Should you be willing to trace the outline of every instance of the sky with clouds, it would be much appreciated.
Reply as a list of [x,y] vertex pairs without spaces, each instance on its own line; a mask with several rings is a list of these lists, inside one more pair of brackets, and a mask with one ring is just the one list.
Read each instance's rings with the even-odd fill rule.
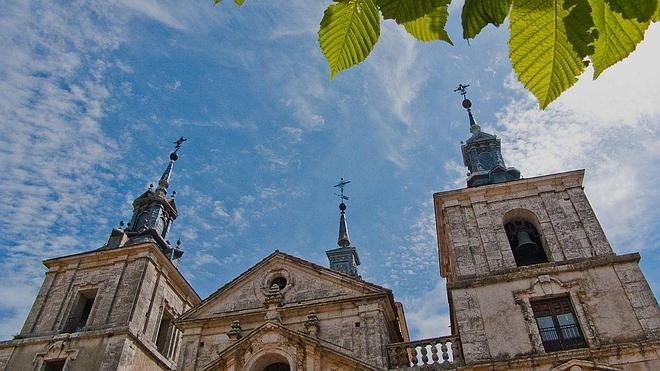
[[507,57],[508,27],[490,27],[469,44],[461,39],[459,1],[452,5],[448,28],[455,45],[417,43],[391,21],[384,22],[379,43],[366,62],[329,80],[329,70],[317,45],[317,28],[327,1],[247,2],[239,9],[228,1],[214,8],[211,1],[132,0],[59,2],[8,0],[0,4],[0,172],[0,267],[5,273],[0,290],[0,339],[18,333],[44,276],[43,259],[95,249],[104,244],[112,227],[131,216],[131,201],[162,174],[174,138],[188,137],[169,188],[176,190],[180,213],[169,239],[182,239],[185,253],[179,268],[203,298],[277,249],[326,266],[325,250],[336,247],[338,223],[337,201],[332,186],[342,177],[350,179],[348,216],[351,239],[361,256],[360,272],[365,279],[393,289],[396,299],[404,303],[413,338],[438,336],[449,333],[445,288],[439,277],[432,192],[465,186],[465,172],[460,155],[460,141],[469,137],[467,121],[453,88],[459,83],[470,83],[475,115],[484,129],[501,136],[507,165],[519,168],[526,177],[581,168],[586,168],[585,190],[617,253],[641,251],[643,270],[656,293],[660,285],[658,242],[659,236],[660,82],[660,25],[651,26],[637,52],[592,82],[588,70],[576,85],[543,112],[517,81]]

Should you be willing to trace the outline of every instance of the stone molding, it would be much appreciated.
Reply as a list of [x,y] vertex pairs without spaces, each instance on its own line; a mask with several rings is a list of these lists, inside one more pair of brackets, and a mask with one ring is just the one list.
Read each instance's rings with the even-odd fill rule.
[[519,267],[484,277],[480,276],[474,276],[446,284],[448,289],[458,289],[482,286],[495,283],[531,278],[549,274],[553,274],[576,271],[620,263],[635,262],[639,262],[640,258],[640,253],[632,253],[623,255],[610,255],[586,258],[581,258],[564,261],[544,263],[530,266]]

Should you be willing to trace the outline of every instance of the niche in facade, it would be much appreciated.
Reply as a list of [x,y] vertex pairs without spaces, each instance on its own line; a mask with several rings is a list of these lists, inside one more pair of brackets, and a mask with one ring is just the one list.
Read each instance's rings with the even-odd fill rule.
[[548,259],[543,248],[541,237],[534,225],[525,219],[512,219],[504,225],[508,240],[512,250],[517,266],[524,266],[548,262]]

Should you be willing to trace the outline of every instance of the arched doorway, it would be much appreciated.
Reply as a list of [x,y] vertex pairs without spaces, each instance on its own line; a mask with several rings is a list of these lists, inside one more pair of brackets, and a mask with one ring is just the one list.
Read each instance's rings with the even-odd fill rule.
[[279,363],[274,363],[267,366],[262,370],[264,371],[290,371],[290,367],[287,363],[277,362]]
[[276,350],[272,349],[259,354],[255,354],[255,357],[245,363],[245,370],[254,371],[291,371],[291,364],[294,364],[287,354],[281,350]]

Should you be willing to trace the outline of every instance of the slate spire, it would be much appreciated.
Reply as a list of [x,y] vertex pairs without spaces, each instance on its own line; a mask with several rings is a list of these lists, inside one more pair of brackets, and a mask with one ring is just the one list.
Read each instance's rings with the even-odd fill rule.
[[102,248],[109,249],[149,242],[155,243],[164,254],[172,260],[177,260],[184,254],[179,245],[181,241],[177,241],[176,246],[172,246],[166,238],[172,224],[178,215],[178,212],[174,198],[175,192],[168,196],[168,188],[172,175],[174,162],[178,160],[178,153],[182,143],[187,140],[182,137],[174,142],[176,146],[169,156],[169,162],[154,191],[152,185],[133,201],[133,213],[130,223],[123,229],[123,221],[119,229],[113,229],[107,244]]
[[338,245],[345,248],[350,246],[350,242],[348,232],[347,222],[346,220],[345,211],[347,207],[345,203],[343,202],[339,204],[340,214],[339,234],[338,239]]
[[355,247],[350,246],[350,242],[347,225],[346,214],[347,205],[344,201],[348,200],[348,197],[344,195],[344,187],[351,182],[342,178],[340,182],[333,187],[340,189],[337,195],[342,200],[339,205],[340,213],[338,243],[339,248],[326,251],[330,264],[330,268],[355,277],[359,277],[356,267],[361,264]]
[[520,179],[520,172],[516,169],[512,167],[507,168],[501,153],[501,142],[496,136],[482,131],[480,127],[477,123],[472,112],[472,102],[466,98],[468,85],[460,84],[454,91],[463,96],[462,107],[467,110],[471,136],[461,147],[465,166],[469,169],[467,180],[467,187],[473,187],[511,181]]

